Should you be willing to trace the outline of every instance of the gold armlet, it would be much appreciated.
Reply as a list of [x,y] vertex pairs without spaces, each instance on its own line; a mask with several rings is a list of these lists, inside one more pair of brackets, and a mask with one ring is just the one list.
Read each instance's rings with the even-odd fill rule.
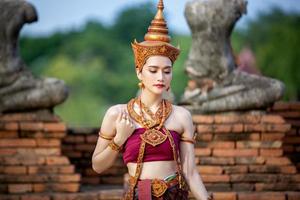
[[99,132],[99,137],[100,137],[106,140],[111,140],[115,137],[113,136],[109,136],[102,134],[104,133]]
[[113,140],[111,140],[108,145],[111,149],[117,152],[120,152],[118,151],[122,150],[122,146],[117,145]]
[[195,144],[196,143],[195,139],[182,137],[181,136],[180,141],[185,142],[192,143],[190,144]]

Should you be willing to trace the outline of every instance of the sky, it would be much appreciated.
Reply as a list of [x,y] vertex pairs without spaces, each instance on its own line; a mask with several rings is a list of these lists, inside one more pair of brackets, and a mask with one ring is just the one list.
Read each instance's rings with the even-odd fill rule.
[[[38,22],[29,25],[25,25],[21,33],[23,34],[40,35],[47,35],[57,31],[65,31],[74,28],[80,28],[88,19],[96,19],[107,25],[112,24],[118,13],[127,7],[133,6],[140,3],[152,1],[156,4],[159,0],[82,0],[27,0],[34,5],[37,10],[39,18]],[[259,12],[268,12],[271,8],[275,6],[280,8],[287,12],[295,12],[300,13],[300,0],[248,0],[248,12],[237,24],[238,27],[245,27],[248,21],[256,18]],[[166,16],[169,29],[178,33],[186,34],[190,34],[190,31],[184,17],[184,11],[185,5],[189,0],[164,0]]]

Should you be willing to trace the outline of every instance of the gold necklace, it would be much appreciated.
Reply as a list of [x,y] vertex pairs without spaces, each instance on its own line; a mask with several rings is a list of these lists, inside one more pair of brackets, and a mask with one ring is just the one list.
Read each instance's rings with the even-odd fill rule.
[[[160,130],[162,127],[167,118],[171,113],[172,109],[172,105],[169,101],[163,100],[159,109],[155,114],[157,116],[155,120],[147,120],[144,118],[142,105],[140,100],[136,98],[137,99],[133,99],[127,104],[127,108],[130,116],[136,121],[140,124],[147,129],[141,136],[142,140],[149,144],[153,145],[151,146],[156,146],[162,143],[167,139],[167,135],[163,134]],[[134,104],[135,102],[139,105],[140,109],[140,115],[135,112],[134,108]]]

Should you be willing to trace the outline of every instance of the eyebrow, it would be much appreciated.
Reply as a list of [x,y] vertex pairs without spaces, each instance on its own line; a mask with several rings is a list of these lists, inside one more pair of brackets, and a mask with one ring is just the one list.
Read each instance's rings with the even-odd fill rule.
[[[151,65],[147,67],[157,68],[156,69],[160,67],[156,66],[153,66]],[[164,69],[168,68],[168,69],[173,67],[169,66],[165,66],[163,67]]]

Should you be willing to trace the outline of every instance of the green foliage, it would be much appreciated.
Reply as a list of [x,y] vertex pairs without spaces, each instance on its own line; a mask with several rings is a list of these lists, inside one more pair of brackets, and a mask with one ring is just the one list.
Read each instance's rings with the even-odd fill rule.
[[278,79],[284,82],[286,86],[286,88],[284,100],[297,100],[300,95],[300,57],[299,59],[300,51],[299,47],[300,43],[300,14],[292,13],[287,14],[275,7],[270,13],[261,14],[256,20],[251,22],[246,30],[238,32],[234,35],[236,40],[241,42],[236,42],[234,48],[239,49],[243,44],[251,47],[256,55],[258,66],[264,75]]
[[[70,95],[67,101],[55,108],[57,113],[70,125],[98,126],[105,112],[109,106],[120,103],[125,103],[136,94],[138,81],[136,77],[132,52],[130,43],[135,38],[141,41],[155,13],[155,7],[151,4],[142,4],[135,7],[126,9],[120,12],[113,26],[104,26],[100,21],[90,20],[81,30],[73,30],[62,33],[56,33],[48,37],[33,37],[25,36],[20,39],[21,53],[25,61],[34,74],[39,76],[56,77],[65,81],[70,91]],[[247,31],[235,31],[232,37],[232,46],[237,53],[245,44],[250,44],[255,52],[260,67],[264,74],[284,81],[287,86],[287,98],[294,99],[300,84],[299,58],[300,53],[298,48],[300,31],[299,30],[299,15],[288,15],[278,11],[274,11],[269,14],[263,15],[257,20],[251,23]],[[181,53],[173,68],[173,74],[172,89],[178,101],[184,90],[188,78],[184,72],[184,65],[191,43],[191,37],[186,35],[171,34],[173,45],[180,45]]]

